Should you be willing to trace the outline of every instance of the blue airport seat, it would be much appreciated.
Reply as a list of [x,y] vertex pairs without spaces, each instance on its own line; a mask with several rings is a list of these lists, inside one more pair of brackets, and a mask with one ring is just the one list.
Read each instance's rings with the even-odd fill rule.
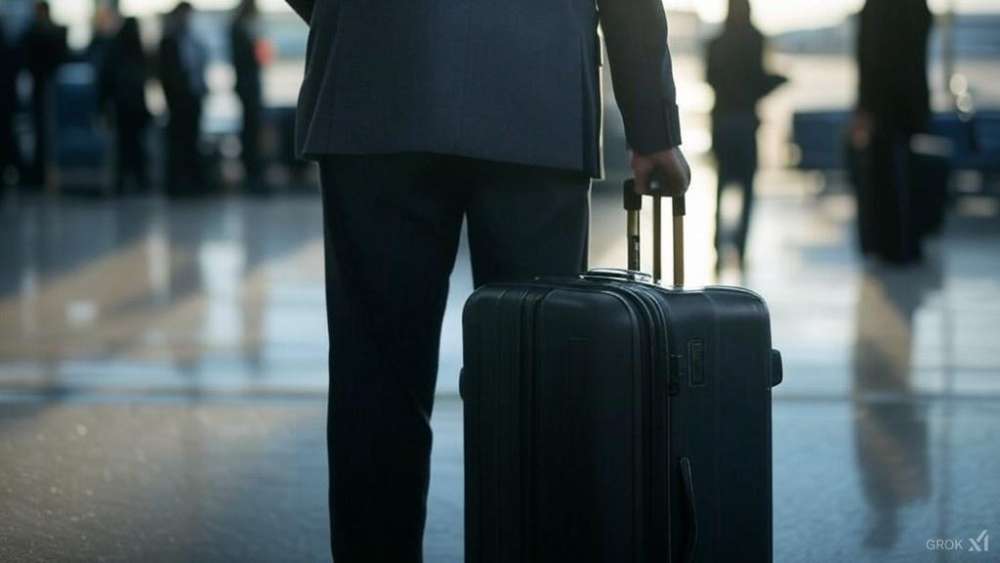
[[[929,129],[930,134],[948,139],[952,145],[952,168],[958,170],[971,170],[987,175],[1000,174],[1000,110],[986,110],[977,112],[971,119],[961,117],[953,112],[938,113],[933,116]],[[844,170],[846,166],[844,155],[844,137],[850,118],[850,112],[841,110],[795,112],[793,117],[792,130],[792,144],[798,148],[798,155],[794,165],[797,169],[808,171],[832,172]]]
[[824,172],[842,170],[846,167],[844,155],[844,136],[851,114],[846,111],[810,111],[808,112],[797,112],[793,115],[792,132],[792,142],[798,149],[798,156],[795,166],[801,170]]
[[978,112],[973,122],[975,144],[978,151],[978,169],[988,174],[1000,174],[1000,110]]
[[929,133],[933,135],[947,139],[951,144],[953,158],[956,163],[975,153],[972,128],[969,121],[955,113],[938,113],[933,116],[929,125]]
[[55,122],[54,149],[55,163],[59,170],[60,183],[65,187],[84,187],[104,186],[108,179],[108,169],[111,144],[107,133],[99,124],[100,112],[95,68],[89,63],[80,62],[62,66],[57,73],[55,83]]

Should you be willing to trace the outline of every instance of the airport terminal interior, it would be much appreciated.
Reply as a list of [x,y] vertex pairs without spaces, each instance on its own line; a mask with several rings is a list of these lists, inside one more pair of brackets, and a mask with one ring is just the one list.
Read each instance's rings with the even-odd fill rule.
[[[122,196],[54,181],[40,190],[8,185],[0,201],[0,561],[324,561],[329,559],[326,452],[327,340],[324,289],[322,208],[314,170],[307,164],[289,174],[278,161],[266,172],[272,189],[265,195],[241,190],[237,162],[221,163],[219,187],[206,194],[171,198],[160,184]],[[712,96],[704,82],[695,13],[677,15],[677,74],[686,150],[693,168],[685,240],[689,285],[738,284],[760,293],[769,303],[774,343],[784,357],[784,381],[773,393],[774,560],[778,561],[995,561],[1000,545],[988,545],[989,553],[943,551],[933,540],[1000,537],[1000,336],[1000,176],[972,170],[955,171],[942,231],[924,242],[923,260],[903,267],[859,255],[855,196],[845,172],[801,166],[808,147],[794,147],[793,115],[814,110],[850,110],[856,79],[849,55],[796,48],[803,34],[788,33],[772,64],[791,80],[763,103],[757,197],[744,267],[730,254],[715,252],[716,173],[708,123]],[[435,432],[425,551],[429,563],[463,561],[463,427],[457,376],[462,364],[461,307],[472,290],[467,244],[463,242],[452,280],[442,342],[438,392],[432,423]],[[625,266],[625,222],[619,186],[628,173],[623,128],[609,86],[605,125],[606,177],[593,185],[590,266]],[[930,68],[935,110],[946,114],[953,100],[974,95],[979,110],[1000,109],[1000,52],[958,59],[962,79],[945,84],[943,63],[935,55]],[[267,85],[270,98],[289,103],[295,70],[279,62]],[[220,95],[205,122],[222,138],[233,101]],[[740,197],[730,192],[719,201],[725,222],[732,223]],[[275,16],[287,28],[286,12]]]

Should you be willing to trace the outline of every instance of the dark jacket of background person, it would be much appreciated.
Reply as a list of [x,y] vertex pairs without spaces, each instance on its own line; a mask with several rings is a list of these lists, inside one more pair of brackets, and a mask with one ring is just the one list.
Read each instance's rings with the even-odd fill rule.
[[121,26],[119,12],[107,3],[97,3],[91,22],[92,37],[84,53],[84,59],[99,69],[103,66],[105,58],[113,47],[117,33]]
[[930,97],[927,70],[927,45],[933,19],[925,0],[868,0],[861,12],[857,51],[859,74],[858,110],[869,114],[876,124],[895,131],[911,133],[924,129],[930,115]]
[[20,67],[20,54],[14,44],[8,40],[4,27],[0,24],[0,191],[4,186],[6,181],[4,176],[10,168],[20,168],[20,153],[14,129],[14,120],[18,107],[17,78]]
[[164,33],[159,50],[160,76],[168,109],[166,182],[168,191],[177,193],[198,191],[206,187],[203,159],[199,149],[201,117],[203,110],[203,100],[207,93],[205,74],[207,63],[207,50],[190,28],[191,6],[181,2],[167,18]]
[[32,79],[32,117],[35,140],[32,161],[27,180],[31,184],[41,185],[46,183],[46,169],[49,163],[50,137],[54,126],[52,122],[54,107],[52,83],[56,71],[68,56],[67,35],[65,27],[55,25],[50,18],[48,4],[40,3],[36,7],[36,17],[24,35],[22,48],[25,58],[25,66]]
[[896,263],[906,263],[919,259],[922,234],[914,197],[915,182],[920,180],[914,169],[909,145],[911,136],[925,128],[930,116],[930,97],[927,73],[927,52],[932,16],[924,0],[868,0],[861,12],[857,51],[859,82],[856,120],[852,142],[855,149],[858,174],[858,214],[859,236],[862,252]]
[[105,48],[99,73],[99,94],[102,105],[109,113],[115,127],[117,156],[116,190],[123,192],[129,179],[133,181],[136,189],[148,188],[149,177],[145,138],[146,130],[151,120],[151,115],[146,102],[145,90],[148,77],[147,62],[140,35],[138,21],[134,18],[127,18]]
[[[744,257],[754,196],[753,191],[754,179],[758,165],[758,150],[756,136],[759,120],[757,113],[757,103],[785,80],[765,72],[764,59],[766,42],[762,33],[755,28],[751,20],[750,6],[748,0],[730,0],[727,19],[722,32],[709,43],[707,50],[707,82],[715,92],[715,104],[712,111],[713,150],[718,163],[718,187],[717,192],[719,203],[726,187],[732,183],[739,184],[743,191],[743,206],[734,241],[740,260]],[[720,255],[722,250],[721,205],[717,205],[715,246]]]
[[623,115],[628,145],[644,155],[680,145],[680,131],[663,8],[657,0],[637,0],[476,2],[461,8],[449,0],[391,1],[378,10],[358,9],[352,2],[289,0],[293,8],[319,32],[310,35],[305,82],[299,100],[298,147],[306,156],[421,151],[582,171],[597,177],[601,172],[601,133],[600,44],[597,32],[598,10],[610,61],[615,94]]
[[236,77],[236,93],[242,105],[243,115],[241,138],[242,151],[241,155],[248,182],[252,187],[257,184],[261,170],[260,153],[260,136],[263,106],[262,95],[261,66],[258,50],[257,10],[254,0],[245,0],[238,9],[230,29],[230,45],[233,65]]

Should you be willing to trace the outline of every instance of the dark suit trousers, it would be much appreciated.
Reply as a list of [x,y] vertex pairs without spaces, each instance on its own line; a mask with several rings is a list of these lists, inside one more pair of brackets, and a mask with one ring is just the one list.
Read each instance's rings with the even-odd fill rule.
[[167,142],[166,189],[167,193],[192,195],[204,191],[206,181],[203,159],[200,149],[200,130],[203,107],[200,101],[189,102],[183,101],[170,108],[166,131]]
[[475,285],[552,274],[575,274],[585,267],[589,216],[589,177],[583,173],[428,154],[396,154],[357,156],[328,156],[321,163],[325,225],[328,324],[330,333],[330,402],[328,424],[332,550],[336,562],[421,562],[432,440],[430,424],[437,372],[441,325],[463,220],[467,218]]
[[253,189],[259,188],[263,166],[260,147],[263,107],[260,92],[245,92],[239,94],[243,111],[243,118],[240,138],[242,147],[241,158],[244,168],[247,184]]
[[741,261],[745,258],[747,242],[755,196],[754,183],[758,166],[757,117],[751,112],[739,113],[713,116],[713,150],[717,160],[718,170],[715,247],[720,260],[724,242],[722,224],[722,199],[726,189],[732,184],[739,184],[743,194],[742,206],[739,220],[734,239],[735,246]]

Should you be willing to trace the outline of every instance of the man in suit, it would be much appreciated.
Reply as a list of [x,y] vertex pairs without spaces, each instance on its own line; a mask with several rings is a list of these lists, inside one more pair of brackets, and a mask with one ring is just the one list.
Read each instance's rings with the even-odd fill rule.
[[55,24],[51,17],[50,8],[47,2],[42,1],[35,4],[35,19],[24,35],[22,49],[25,55],[25,65],[32,79],[32,119],[34,134],[34,147],[31,164],[27,174],[26,183],[41,187],[48,183],[48,174],[54,106],[52,81],[59,66],[65,61],[68,52],[66,28]]
[[190,195],[206,187],[203,158],[199,149],[200,127],[204,99],[208,92],[205,76],[208,55],[205,47],[191,29],[190,22],[194,8],[187,2],[180,2],[166,18],[164,35],[161,41],[159,52],[162,84],[169,114],[166,132],[167,139],[166,188],[169,193]]
[[15,46],[7,40],[7,35],[5,27],[0,24],[0,205],[7,186],[8,172],[12,169],[21,172],[20,150],[16,136],[14,121],[19,103],[17,89],[17,76],[20,69],[20,54]]
[[858,96],[852,139],[854,146],[863,155],[858,189],[859,237],[862,252],[896,264],[910,263],[920,259],[922,234],[917,217],[926,210],[918,209],[914,202],[916,177],[912,173],[910,142],[912,136],[926,129],[931,113],[927,68],[927,49],[933,18],[925,0],[867,0],[860,14],[857,55],[859,73]]
[[638,189],[647,192],[655,175],[667,194],[683,194],[691,175],[683,157],[664,12],[660,0],[608,0],[473,2],[446,0],[384,0],[375,4],[334,0],[288,0],[311,27],[305,78],[298,105],[298,141],[301,154],[319,161],[325,214],[328,323],[331,341],[331,395],[328,424],[332,550],[337,563],[360,561],[421,562],[431,443],[430,419],[435,386],[441,322],[463,219],[467,219],[475,284],[578,272],[586,266],[590,179],[602,173],[599,21],[606,37],[616,95],[623,113]]
[[260,152],[260,135],[263,109],[261,67],[258,51],[258,11],[256,0],[243,0],[237,9],[230,30],[230,43],[233,67],[236,75],[235,89],[242,106],[241,154],[248,190],[252,192],[261,191],[261,178],[262,166]]

